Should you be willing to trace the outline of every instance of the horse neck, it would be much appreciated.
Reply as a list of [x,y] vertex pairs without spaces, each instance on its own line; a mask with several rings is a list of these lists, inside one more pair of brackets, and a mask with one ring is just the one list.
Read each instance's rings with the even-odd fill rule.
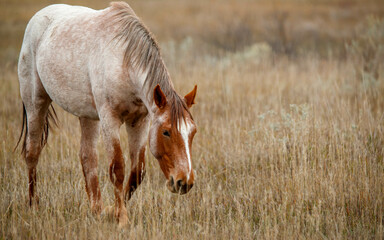
[[[156,113],[158,108],[156,105],[153,97],[154,89],[156,86],[156,84],[151,84],[151,82],[146,83],[144,84],[147,74],[148,73],[141,71],[136,77],[138,84],[142,90],[140,92],[140,97],[147,109],[150,115],[152,116]],[[172,82],[168,79],[164,79],[163,81],[168,81],[159,85],[163,90],[166,83],[168,86],[168,91],[164,92],[165,93],[167,98],[169,99],[169,94],[175,92]]]

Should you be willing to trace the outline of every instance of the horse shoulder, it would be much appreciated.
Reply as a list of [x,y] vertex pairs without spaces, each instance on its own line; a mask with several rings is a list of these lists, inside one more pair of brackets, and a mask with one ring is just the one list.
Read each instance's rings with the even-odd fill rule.
[[101,53],[96,53],[92,61],[89,65],[89,74],[92,87],[92,90],[96,106],[99,112],[105,106],[117,116],[123,120],[130,117],[132,112],[136,111],[136,107],[134,103],[136,98],[135,96],[136,88],[130,79],[127,70],[122,67],[122,57],[121,53],[118,49],[108,46]]

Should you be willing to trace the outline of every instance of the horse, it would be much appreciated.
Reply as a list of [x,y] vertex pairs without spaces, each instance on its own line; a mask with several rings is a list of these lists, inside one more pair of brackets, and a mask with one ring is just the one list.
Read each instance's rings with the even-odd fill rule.
[[[29,203],[31,207],[38,204],[38,198],[35,193],[36,177],[36,168],[40,154],[47,141],[50,125],[56,123],[57,117],[52,102],[79,118],[81,129],[80,156],[87,195],[93,212],[100,214],[104,208],[101,196],[98,177],[98,161],[96,144],[101,131],[109,162],[109,176],[114,188],[115,201],[113,212],[121,226],[125,225],[128,219],[125,205],[142,181],[145,174],[145,153],[148,142],[150,151],[157,160],[166,179],[166,186],[173,193],[185,194],[193,187],[195,175],[191,160],[192,141],[196,132],[196,125],[189,108],[195,103],[197,86],[183,98],[176,92],[154,36],[126,2],[112,2],[108,8],[101,10],[96,10],[85,7],[60,4],[50,5],[37,12],[31,19],[27,25],[21,49],[18,65],[18,72],[21,98],[23,103],[23,123],[17,147],[23,138],[22,153],[27,166],[29,178]],[[119,129],[124,123],[129,139],[129,157],[131,161],[130,177],[124,189],[125,169],[125,162],[120,142]]]

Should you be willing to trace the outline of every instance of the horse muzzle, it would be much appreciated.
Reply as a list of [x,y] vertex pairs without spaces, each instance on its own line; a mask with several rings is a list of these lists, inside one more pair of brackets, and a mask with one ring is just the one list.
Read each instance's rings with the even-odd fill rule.
[[182,179],[174,180],[174,179],[171,175],[170,178],[167,182],[166,185],[169,190],[173,193],[176,193],[182,195],[188,193],[189,191],[193,186],[193,181],[189,183],[186,181]]

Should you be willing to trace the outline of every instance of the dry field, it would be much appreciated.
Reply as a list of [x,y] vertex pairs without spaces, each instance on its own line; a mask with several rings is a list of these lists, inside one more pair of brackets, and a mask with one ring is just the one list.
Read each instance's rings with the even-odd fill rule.
[[[37,191],[40,198],[39,210],[28,209],[27,167],[18,152],[12,153],[21,128],[22,106],[18,91],[17,60],[24,29],[29,18],[40,8],[56,1],[18,0],[0,0],[0,239],[260,239],[384,239],[384,6],[381,1],[202,1],[186,1],[166,0],[129,2],[157,37],[177,91],[181,94],[187,93],[194,85],[198,85],[197,104],[191,109],[199,129],[193,147],[193,163],[197,176],[194,188],[185,196],[172,195],[165,187],[165,179],[155,159],[147,152],[147,173],[144,181],[127,206],[130,222],[125,229],[119,229],[115,221],[107,217],[98,217],[91,214],[78,154],[80,133],[78,119],[57,107],[61,127],[53,131],[39,161]],[[113,191],[108,174],[108,163],[101,138],[99,144],[99,175],[104,205],[113,205]],[[62,1],[97,8],[107,7],[108,1]],[[127,158],[127,136],[122,127],[122,144]]]

